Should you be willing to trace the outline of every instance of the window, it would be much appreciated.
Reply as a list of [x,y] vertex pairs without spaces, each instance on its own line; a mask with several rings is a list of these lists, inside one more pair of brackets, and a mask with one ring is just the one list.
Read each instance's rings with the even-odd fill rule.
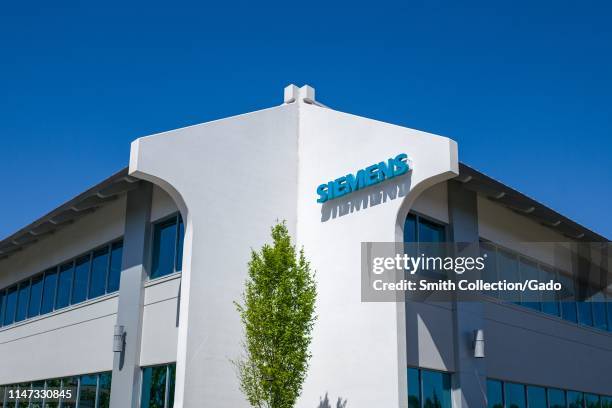
[[566,408],[566,400],[564,391],[559,389],[548,389],[548,394],[549,408]]
[[[521,257],[520,262],[520,268],[521,280],[539,280],[539,270],[537,264]],[[541,305],[539,296],[539,292],[535,291],[527,291],[522,294],[521,305],[539,311],[541,310]]]
[[51,268],[7,289],[0,290],[0,326],[7,325],[44,314],[109,293],[117,291],[120,283],[122,253],[123,245],[122,241],[118,241],[89,252],[59,266]]
[[53,310],[55,298],[57,281],[57,271],[53,268],[45,272],[42,301],[41,306],[41,314],[49,313]]
[[175,366],[175,363],[169,365],[165,365],[146,367],[142,369],[141,408],[172,408],[174,400]]
[[123,243],[119,242],[113,244],[111,248],[111,257],[109,271],[108,276],[107,289],[107,293],[114,292],[118,290],[120,285],[120,278],[122,267],[122,263]]
[[24,320],[27,316],[28,305],[30,294],[30,282],[28,279],[27,281],[21,282],[19,286],[19,290],[17,298],[17,302],[15,318],[15,323]]
[[70,263],[60,266],[59,271],[58,285],[55,304],[55,309],[60,309],[69,305],[73,279],[74,271],[74,263],[70,261]]
[[414,368],[408,368],[408,396],[409,408],[451,408],[450,389],[450,376],[448,373]]
[[419,370],[414,368],[408,368],[408,402],[409,408],[421,408],[420,399],[420,385]]
[[487,382],[487,408],[503,408],[503,401],[502,384],[500,381],[488,379]]
[[153,244],[152,259],[150,277],[152,279],[164,276],[181,270],[182,262],[182,253],[184,237],[184,227],[181,217],[177,214],[166,220],[156,223],[153,228]]
[[84,375],[80,377],[79,394],[79,408],[95,408],[96,399],[97,381],[97,375]]
[[[77,396],[78,398],[78,408],[109,408],[109,400],[111,380],[111,372],[104,372],[104,373],[84,375],[79,377],[71,377],[60,379],[51,379],[19,384],[6,385],[0,385],[0,407],[9,407],[42,408],[42,400],[27,400],[19,399],[15,402],[8,403],[8,390],[11,389],[15,390],[20,389],[49,389],[53,388],[58,389],[62,388],[71,390],[73,395],[72,399],[64,400],[61,403],[61,408],[73,408],[77,406]],[[45,408],[60,408],[60,403],[58,400],[52,400],[46,399],[44,405]]]
[[87,255],[76,260],[74,279],[71,302],[73,304],[82,302],[87,299],[87,288],[89,276],[90,264],[90,257],[91,256]]
[[547,408],[547,404],[546,389],[542,387],[532,386],[527,386],[527,400],[529,408]]
[[584,396],[582,392],[570,391],[568,391],[567,394],[568,408],[583,408],[584,406]]
[[32,317],[37,316],[40,312],[43,284],[43,275],[39,275],[32,278],[30,293],[30,298],[28,312],[28,317]]
[[521,384],[513,383],[505,383],[504,394],[505,398],[506,408],[526,408],[525,399],[525,386]]
[[505,301],[510,302],[572,322],[606,331],[612,331],[612,304],[610,297],[589,283],[576,280],[571,276],[562,271],[502,248],[492,242],[480,241],[481,254],[487,256],[488,261],[483,272],[483,279],[488,282],[500,280],[516,281],[535,280],[546,282],[551,280],[561,283],[563,289],[558,292],[547,291],[543,292],[529,291],[522,293],[520,299],[513,298],[510,292],[503,292],[499,293],[491,292],[486,295],[498,297]]
[[13,324],[15,315],[17,299],[17,286],[13,286],[7,290],[5,297],[4,314],[4,325]]
[[92,260],[91,271],[89,282],[89,291],[88,298],[94,298],[102,295],[105,293],[106,289],[107,274],[109,258],[109,248],[105,246],[105,248],[94,251]]
[[600,399],[599,395],[591,394],[588,393],[584,395],[585,408],[600,408]]
[[438,243],[445,242],[445,228],[443,225],[435,223],[421,216],[414,214],[409,214],[406,219],[404,226],[404,242],[417,242],[428,243],[426,242]]

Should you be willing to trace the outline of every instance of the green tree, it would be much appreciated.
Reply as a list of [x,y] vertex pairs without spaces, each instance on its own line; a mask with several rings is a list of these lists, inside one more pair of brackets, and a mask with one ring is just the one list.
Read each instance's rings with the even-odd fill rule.
[[316,317],[315,310],[316,287],[314,277],[302,248],[298,255],[289,235],[286,225],[283,221],[272,227],[271,232],[273,243],[264,245],[260,251],[252,251],[248,269],[248,276],[242,298],[242,304],[235,302],[245,331],[244,354],[241,359],[235,362],[242,391],[251,405],[257,408],[292,408],[300,394],[306,376],[311,355],[308,349],[312,339],[311,334]]

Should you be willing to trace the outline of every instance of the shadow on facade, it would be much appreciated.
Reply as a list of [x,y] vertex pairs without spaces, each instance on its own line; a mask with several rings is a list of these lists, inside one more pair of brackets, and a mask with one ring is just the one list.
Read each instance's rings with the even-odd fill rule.
[[410,191],[412,173],[408,173],[407,175],[388,180],[376,185],[355,192],[343,197],[331,200],[323,204],[321,210],[321,222],[323,222],[340,217],[393,200],[407,196]]

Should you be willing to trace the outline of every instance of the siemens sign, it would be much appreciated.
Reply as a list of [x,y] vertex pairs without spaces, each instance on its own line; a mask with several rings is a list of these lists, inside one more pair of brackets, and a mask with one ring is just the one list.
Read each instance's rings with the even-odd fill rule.
[[372,165],[358,171],[354,174],[348,174],[335,180],[318,186],[317,191],[318,197],[317,202],[321,203],[344,196],[353,192],[376,184],[381,182],[404,174],[411,170],[407,154],[402,153],[392,158]]

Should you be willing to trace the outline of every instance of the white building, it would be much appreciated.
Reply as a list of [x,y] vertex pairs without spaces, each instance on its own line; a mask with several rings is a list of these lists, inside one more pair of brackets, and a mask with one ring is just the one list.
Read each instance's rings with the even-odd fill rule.
[[[247,407],[230,360],[240,355],[241,327],[233,302],[241,296],[250,250],[269,241],[270,227],[278,220],[285,220],[298,246],[302,246],[317,273],[318,296],[311,368],[297,407],[316,407],[324,393],[348,399],[348,408],[374,407],[451,408],[487,406],[516,407],[612,408],[612,308],[609,302],[519,305],[485,297],[481,302],[416,303],[361,302],[361,242],[402,242],[410,229],[443,240],[481,243],[509,264],[518,267],[527,260],[543,271],[554,255],[526,248],[517,242],[608,242],[604,238],[505,185],[459,162],[458,145],[451,139],[329,109],[316,101],[313,88],[288,86],[281,106],[137,139],[132,144],[129,166],[0,242],[0,407],[40,407],[41,403],[9,400],[9,390],[35,387],[73,387],[79,402],[64,402],[61,407]],[[317,186],[402,153],[409,154],[411,170],[403,175],[318,204]],[[472,333],[479,328],[485,332],[486,358],[473,358]],[[124,326],[123,352],[114,352],[115,326]]]

